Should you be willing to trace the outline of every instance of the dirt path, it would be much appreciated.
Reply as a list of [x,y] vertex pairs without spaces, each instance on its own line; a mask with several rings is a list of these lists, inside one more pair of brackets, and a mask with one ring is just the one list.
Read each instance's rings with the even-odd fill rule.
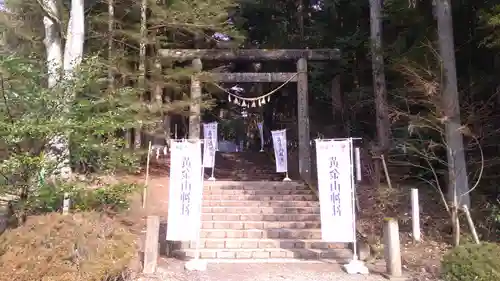
[[374,273],[367,275],[351,275],[344,273],[338,264],[322,263],[283,263],[285,264],[269,263],[241,264],[236,263],[226,264],[208,264],[207,270],[203,272],[191,271],[184,270],[184,262],[171,259],[165,259],[160,262],[160,267],[157,274],[160,280],[183,281],[308,281],[312,280],[317,281],[378,281],[387,280],[378,274]]
[[[159,161],[154,160],[150,168],[150,173],[147,190],[146,188],[147,194],[145,208],[142,208],[142,191],[135,194],[131,200],[131,205],[129,210],[127,216],[136,223],[139,229],[145,229],[146,218],[150,215],[159,216],[163,220],[167,220],[168,208],[169,184],[168,167],[162,159]],[[125,180],[129,181],[144,184],[145,180],[145,173],[132,176],[127,176]]]

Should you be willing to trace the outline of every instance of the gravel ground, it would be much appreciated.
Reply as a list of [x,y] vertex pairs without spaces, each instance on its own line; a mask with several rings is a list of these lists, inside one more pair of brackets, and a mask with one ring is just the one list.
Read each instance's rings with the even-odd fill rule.
[[184,262],[169,259],[161,263],[156,276],[158,280],[181,281],[377,281],[388,280],[377,274],[363,275],[350,275],[343,272],[338,264],[320,263],[287,263],[275,264],[267,263],[245,264],[234,263],[228,264],[208,264],[207,270],[203,272],[191,271],[184,270]]

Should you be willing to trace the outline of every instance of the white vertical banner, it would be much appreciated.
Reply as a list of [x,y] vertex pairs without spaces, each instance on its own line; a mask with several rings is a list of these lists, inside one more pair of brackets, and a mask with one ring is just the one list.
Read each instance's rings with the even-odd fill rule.
[[319,199],[320,203],[321,223],[322,239],[326,242],[355,242],[355,230],[353,198],[353,192],[354,188],[352,179],[353,175],[352,150],[351,139],[343,140],[322,140],[316,139],[317,170]]
[[279,173],[286,173],[287,171],[287,148],[286,129],[282,129],[284,130],[279,130],[271,131],[273,140],[273,145],[275,156],[276,168],[276,172]]
[[204,123],[203,126],[204,139],[203,150],[203,167],[213,168],[215,163],[215,155],[217,148],[218,139],[217,132],[217,122],[212,122],[210,123]]
[[257,125],[259,132],[261,145],[260,152],[263,152],[264,150],[264,137],[263,122],[258,122]]
[[200,140],[186,141],[171,140],[171,158],[168,211],[168,223],[166,239],[172,241],[193,241],[198,239],[199,231],[201,224],[201,214],[203,190],[202,161],[201,158],[201,144]]

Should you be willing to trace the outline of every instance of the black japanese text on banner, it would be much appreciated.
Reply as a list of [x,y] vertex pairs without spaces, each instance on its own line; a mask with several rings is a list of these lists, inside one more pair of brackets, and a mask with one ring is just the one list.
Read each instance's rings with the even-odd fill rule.
[[215,159],[215,155],[217,148],[218,141],[217,130],[217,122],[213,122],[211,123],[207,123],[203,124],[204,141],[203,148],[204,146],[203,153],[203,167],[212,168],[214,167]]
[[286,173],[287,171],[287,147],[286,130],[284,129],[282,130],[276,130],[271,132],[272,134],[274,151],[275,155],[276,167],[276,172],[279,173]]
[[203,180],[201,174],[202,165],[201,160],[201,144],[199,140],[193,141],[177,141],[173,140],[171,144],[171,155],[170,178],[169,193],[168,216],[167,240],[174,241],[193,241],[197,239],[199,230],[201,226],[201,205],[203,193]]
[[318,187],[320,204],[321,222],[322,239],[327,242],[354,242],[355,238],[354,227],[353,202],[352,198],[353,194],[352,175],[351,150],[350,140],[335,141],[331,140],[316,140],[317,173],[318,179]]

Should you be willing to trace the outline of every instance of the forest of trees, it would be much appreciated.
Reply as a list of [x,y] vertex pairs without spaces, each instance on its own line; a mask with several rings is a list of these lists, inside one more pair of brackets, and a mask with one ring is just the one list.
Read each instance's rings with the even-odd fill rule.
[[[66,158],[50,169],[62,171],[71,164],[87,171],[116,167],[117,162],[123,163],[124,154],[109,156],[111,150],[121,147],[140,147],[141,131],[148,131],[156,135],[170,137],[172,118],[189,115],[189,77],[191,69],[160,57],[157,50],[168,48],[261,48],[265,49],[338,48],[343,56],[339,62],[311,62],[309,68],[311,136],[338,137],[351,136],[362,137],[367,155],[376,157],[385,155],[392,177],[435,186],[449,195],[442,195],[443,202],[451,202],[449,212],[458,221],[457,207],[486,199],[491,208],[490,217],[500,222],[499,200],[496,172],[500,164],[497,141],[500,136],[500,86],[499,82],[500,58],[497,53],[500,46],[500,1],[400,0],[148,0],[71,0],[6,0],[1,14],[3,79],[10,79],[0,106],[0,126],[6,159],[17,159],[1,167],[4,178],[16,178],[15,187],[28,186],[46,167],[44,155]],[[295,112],[286,109],[297,107],[294,89],[290,88],[287,95],[279,95],[267,109],[289,117],[291,136],[295,134]],[[224,95],[208,88],[202,104],[204,111],[210,111]],[[373,181],[379,183],[381,171],[379,160],[367,160]],[[44,97],[37,101],[15,93],[43,89]],[[286,71],[291,65],[272,62],[263,65],[263,69]],[[37,87],[22,79],[36,79],[27,74],[29,69],[37,69]],[[41,146],[33,149],[31,139],[46,139]],[[218,32],[231,37],[231,42],[221,42]],[[18,102],[14,112],[6,91]],[[126,144],[115,141],[117,135],[126,137]],[[26,153],[38,159],[26,161]],[[106,160],[96,160],[104,152]],[[45,109],[47,102],[52,106],[52,111]],[[97,149],[96,140],[105,147]],[[17,172],[20,167],[30,175]],[[94,116],[93,121],[85,120],[86,116]]]

